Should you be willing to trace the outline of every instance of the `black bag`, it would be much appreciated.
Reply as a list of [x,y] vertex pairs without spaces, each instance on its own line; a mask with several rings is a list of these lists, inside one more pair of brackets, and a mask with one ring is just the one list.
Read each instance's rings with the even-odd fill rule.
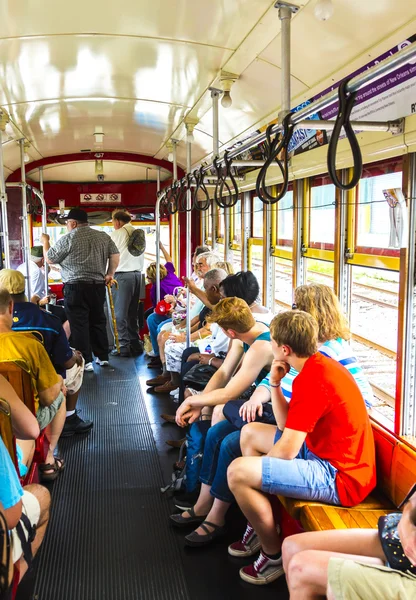
[[197,390],[205,388],[211,378],[217,370],[217,368],[211,365],[206,364],[206,365],[197,364],[192,367],[185,375],[183,378],[183,382],[184,382],[186,386],[196,388]]
[[[402,517],[402,513],[393,513],[379,518],[378,523],[378,532],[381,545],[389,565],[393,569],[405,572],[416,577],[416,567],[414,567],[404,553],[398,531],[398,525]],[[416,483],[405,498],[398,508],[401,508],[416,491]]]
[[144,253],[146,246],[145,232],[141,229],[135,229],[131,234],[126,230],[129,236],[128,245],[127,243],[127,248],[129,252],[132,256],[137,257],[141,256]]

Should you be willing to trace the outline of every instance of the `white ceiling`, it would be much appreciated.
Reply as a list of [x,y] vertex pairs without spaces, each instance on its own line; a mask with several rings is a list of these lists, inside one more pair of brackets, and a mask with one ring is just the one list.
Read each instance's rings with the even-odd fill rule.
[[[219,85],[219,70],[224,69],[241,76],[232,88],[233,106],[220,111],[220,141],[225,147],[276,117],[280,101],[280,21],[272,0],[152,0],[120,0],[116,4],[94,0],[72,0],[69,4],[47,0],[22,0],[0,3],[0,105],[9,112],[12,122],[7,126],[5,139],[15,140],[23,136],[30,141],[29,155],[32,161],[59,154],[74,153],[84,149],[133,152],[166,159],[168,154],[165,144],[171,136],[179,139],[178,158],[181,165],[186,165],[183,118],[187,115],[198,118],[193,149],[193,164],[212,152],[212,130],[209,85]],[[334,0],[334,16],[326,22],[316,20],[312,12],[317,0],[303,0],[301,10],[292,18],[292,105],[299,103],[401,41],[416,31],[416,2],[411,0]],[[142,179],[140,167],[122,163],[108,163],[108,178],[113,180]],[[64,164],[45,171],[45,178],[64,180],[77,174],[86,178],[88,165],[71,168]],[[19,166],[19,150],[14,140],[4,144],[5,176]],[[105,134],[103,145],[95,145],[93,131],[100,126]]]

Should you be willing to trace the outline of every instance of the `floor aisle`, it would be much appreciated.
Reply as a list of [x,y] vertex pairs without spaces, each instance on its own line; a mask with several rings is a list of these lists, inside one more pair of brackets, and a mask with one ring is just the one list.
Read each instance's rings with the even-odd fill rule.
[[25,595],[23,587],[18,600],[33,598],[41,600],[175,600],[286,599],[288,594],[283,580],[263,588],[254,587],[241,581],[237,572],[242,563],[227,556],[227,543],[239,537],[244,522],[236,510],[228,536],[209,548],[196,550],[184,548],[181,537],[188,532],[178,531],[169,525],[168,515],[174,510],[171,502],[160,493],[160,487],[170,479],[172,464],[176,459],[177,451],[168,449],[164,440],[182,435],[177,426],[160,424],[160,412],[172,412],[173,406],[168,396],[154,396],[146,393],[144,383],[149,374],[144,357],[136,359],[112,359],[112,367],[105,369],[96,367],[95,373],[86,373],[80,403],[81,415],[94,420],[94,428],[89,436],[64,439],[59,446],[67,465],[65,471],[53,486],[53,510],[48,532],[36,565],[35,594]]

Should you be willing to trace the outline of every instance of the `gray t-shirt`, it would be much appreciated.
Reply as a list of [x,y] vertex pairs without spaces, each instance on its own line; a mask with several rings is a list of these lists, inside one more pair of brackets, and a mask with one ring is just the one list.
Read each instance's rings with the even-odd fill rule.
[[64,283],[73,283],[79,281],[89,281],[104,282],[109,257],[114,254],[119,254],[117,247],[108,234],[104,232],[95,230],[87,226],[81,226],[73,230],[58,241],[53,248],[50,248],[47,254],[48,259],[54,264],[59,264],[61,267],[62,279]]

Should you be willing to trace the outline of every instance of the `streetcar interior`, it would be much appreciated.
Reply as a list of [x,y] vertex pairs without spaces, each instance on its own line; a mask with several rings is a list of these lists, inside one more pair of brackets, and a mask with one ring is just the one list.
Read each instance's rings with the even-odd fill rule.
[[[114,213],[123,209],[131,216],[131,225],[145,234],[139,319],[141,340],[149,334],[144,316],[161,302],[161,266],[170,255],[179,279],[192,277],[194,248],[205,245],[236,272],[252,271],[259,285],[258,303],[275,315],[294,308],[294,289],[305,284],[325,284],[335,292],[351,332],[350,346],[370,385],[374,399],[368,412],[374,433],[378,476],[376,493],[360,511],[314,513],[307,504],[279,497],[280,526],[285,536],[303,531],[377,526],[377,518],[399,504],[416,478],[416,39],[416,3],[408,0],[294,0],[289,3],[269,0],[176,0],[103,2],[73,0],[71,4],[0,0],[2,15],[0,22],[0,271],[29,264],[31,248],[43,246],[46,233],[53,249],[68,233],[65,219],[71,209],[86,210],[92,229],[112,235]],[[85,440],[62,439],[58,446],[68,465],[51,489],[53,501],[50,526],[33,568],[19,585],[19,572],[15,568],[12,599],[67,600],[134,599],[289,598],[284,578],[261,589],[237,581],[237,571],[221,541],[200,554],[184,551],[181,536],[166,525],[173,505],[159,490],[169,483],[178,454],[164,443],[183,439],[183,430],[160,421],[160,413],[175,413],[178,406],[169,394],[157,394],[145,385],[150,372],[144,355],[124,359],[116,355],[105,370],[94,365],[85,375],[79,403],[83,414],[94,419],[94,428]],[[66,281],[58,264],[46,267],[47,289],[61,299]],[[349,93],[356,103],[334,149],[335,127]],[[246,519],[234,504],[228,523],[227,542],[239,535]],[[109,346],[116,348],[116,322],[108,296],[106,306]],[[187,305],[185,344],[191,344],[191,300]],[[147,268],[156,262],[156,281],[144,280]],[[351,125],[357,149],[346,130]],[[149,295],[154,284],[155,302]],[[279,152],[271,152],[279,140]]]

